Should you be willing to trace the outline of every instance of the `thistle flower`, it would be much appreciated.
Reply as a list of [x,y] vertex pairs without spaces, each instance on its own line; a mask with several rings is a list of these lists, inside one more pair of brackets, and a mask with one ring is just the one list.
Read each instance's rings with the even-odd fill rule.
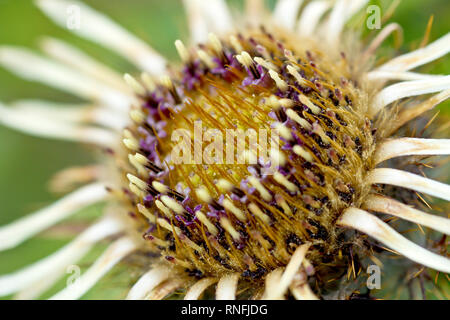
[[[422,74],[410,71],[449,53],[450,34],[424,47],[380,64],[373,61],[372,56],[385,38],[398,29],[398,24],[388,24],[366,48],[346,26],[347,21],[365,5],[366,1],[311,1],[302,6],[301,0],[279,0],[272,14],[257,0],[246,0],[246,14],[234,21],[222,0],[184,0],[191,37],[189,47],[179,40],[174,43],[182,63],[169,63],[151,48],[100,13],[79,2],[55,0],[38,0],[37,6],[59,25],[65,25],[64,13],[68,5],[75,4],[82,9],[84,28],[72,30],[79,35],[114,51],[143,70],[139,78],[126,74],[122,79],[112,70],[60,40],[50,39],[43,43],[43,49],[49,57],[40,56],[21,48],[6,46],[0,47],[0,65],[26,79],[41,82],[93,101],[94,107],[61,109],[48,102],[34,102],[11,107],[0,105],[0,121],[5,125],[30,134],[91,144],[105,151],[98,165],[64,171],[56,181],[62,188],[81,181],[87,184],[64,197],[56,203],[0,228],[0,250],[10,249],[91,204],[107,201],[105,213],[98,221],[57,252],[15,273],[0,276],[0,296],[16,293],[18,298],[37,298],[59,279],[67,266],[77,262],[98,242],[111,238],[111,245],[76,282],[55,295],[54,299],[77,299],[85,293],[118,262],[133,254],[144,255],[142,275],[129,290],[128,299],[158,299],[180,291],[186,299],[196,299],[213,287],[217,299],[252,298],[279,299],[292,296],[298,299],[348,298],[357,291],[361,282],[358,271],[369,259],[380,265],[380,248],[391,250],[419,264],[444,273],[450,273],[450,263],[443,242],[419,246],[401,234],[378,216],[384,214],[415,223],[446,235],[450,234],[450,220],[412,207],[420,193],[450,201],[450,186],[405,170],[397,157],[449,155],[450,140],[401,136],[402,129],[450,96],[450,76]],[[257,142],[251,150],[239,149],[232,162],[218,162],[217,153],[206,163],[193,160],[209,153],[196,149],[196,125],[199,121],[207,128],[215,129],[208,139],[228,147],[227,130],[273,130],[279,134],[279,148],[269,148],[268,160],[257,156],[264,139]],[[176,131],[188,147],[179,149],[173,138]],[[251,142],[248,136],[242,146],[249,147]]]

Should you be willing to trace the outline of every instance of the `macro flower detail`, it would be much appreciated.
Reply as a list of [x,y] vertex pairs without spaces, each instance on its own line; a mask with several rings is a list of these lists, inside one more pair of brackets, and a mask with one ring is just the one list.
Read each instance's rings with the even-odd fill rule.
[[64,170],[54,182],[62,191],[80,183],[85,184],[54,204],[0,228],[0,250],[11,249],[75,213],[78,209],[103,201],[107,203],[103,216],[60,250],[17,272],[0,276],[0,295],[16,294],[16,299],[37,299],[63,275],[66,267],[79,261],[98,241],[111,240],[109,247],[76,282],[54,295],[52,299],[79,299],[121,260],[135,254],[144,255],[144,271],[126,295],[128,299],[161,299],[180,292],[186,300],[214,295],[218,299],[347,299],[358,293],[363,280],[358,274],[370,262],[381,266],[380,251],[386,249],[439,272],[450,273],[450,261],[443,243],[421,246],[405,237],[379,216],[385,214],[449,235],[450,219],[412,206],[421,193],[450,202],[450,186],[418,174],[418,170],[403,169],[401,160],[408,156],[450,155],[450,139],[409,137],[403,129],[450,96],[450,76],[414,73],[410,71],[444,56],[450,51],[450,33],[426,46],[380,64],[372,56],[387,37],[399,27],[394,23],[386,25],[366,46],[346,24],[368,1],[321,1],[279,0],[272,13],[258,0],[247,0],[245,15],[234,18],[223,0],[184,0],[191,38],[188,46],[178,39],[175,43],[181,62],[168,62],[153,49],[102,14],[77,1],[38,0],[36,5],[60,26],[65,26],[64,12],[69,5],[77,5],[83,14],[83,27],[71,31],[118,53],[143,71],[137,76],[119,74],[63,41],[47,38],[41,46],[48,58],[14,46],[0,46],[0,65],[26,79],[38,81],[94,102],[92,107],[59,108],[50,102],[34,101],[10,106],[0,105],[0,123],[30,134],[94,145],[104,151],[97,165]]

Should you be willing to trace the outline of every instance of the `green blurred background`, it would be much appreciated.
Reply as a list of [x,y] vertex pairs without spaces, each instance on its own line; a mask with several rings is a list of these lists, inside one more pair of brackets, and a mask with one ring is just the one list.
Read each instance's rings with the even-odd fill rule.
[[[53,174],[64,168],[74,165],[89,164],[96,160],[88,149],[77,144],[31,137],[0,126],[0,225],[8,223],[19,217],[53,202],[58,196],[48,192],[48,182]],[[129,0],[125,1],[113,0],[90,0],[85,2],[110,16],[140,37],[170,59],[176,59],[176,53],[173,44],[177,38],[187,39],[186,23],[180,0]],[[0,45],[7,44],[24,46],[38,50],[39,40],[46,35],[67,40],[112,67],[122,72],[135,72],[135,68],[116,55],[90,42],[83,40],[56,26],[39,11],[30,0],[0,0]],[[398,22],[404,29],[404,43],[398,52],[405,52],[412,48],[417,48],[423,38],[429,18],[434,14],[434,21],[430,36],[430,42],[450,31],[450,0],[402,0],[390,21]],[[45,234],[28,241],[16,249],[0,253],[0,274],[10,272],[42,257],[67,243],[69,237],[53,236]],[[38,98],[64,102],[76,102],[77,98],[37,83],[23,81],[0,67],[0,101],[7,102],[21,99]],[[125,272],[118,267],[83,298],[118,298],[123,297],[129,278],[125,276]],[[430,66],[424,67],[422,71],[445,74],[450,74],[450,59],[444,58]],[[80,221],[92,218],[100,214],[101,206],[95,206],[76,215],[73,219]],[[84,268],[101,252],[101,248],[91,253],[79,265]],[[380,6],[384,13],[391,1],[370,1]],[[450,116],[449,103],[441,105],[442,112]],[[243,8],[243,1],[235,0],[230,2],[237,8]],[[63,287],[66,279],[63,279],[52,291]],[[387,46],[393,43],[392,38],[385,42]],[[268,1],[269,6],[273,7],[275,1]],[[393,53],[392,50],[385,49],[387,53]]]

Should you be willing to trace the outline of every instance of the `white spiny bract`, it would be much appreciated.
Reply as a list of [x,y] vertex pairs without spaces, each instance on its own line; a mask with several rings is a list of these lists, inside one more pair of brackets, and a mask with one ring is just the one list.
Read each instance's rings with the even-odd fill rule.
[[[127,299],[161,299],[177,291],[187,299],[210,297],[214,289],[216,299],[252,298],[279,299],[291,297],[298,299],[350,298],[359,292],[361,269],[371,263],[380,264],[381,248],[392,250],[423,266],[445,273],[450,273],[450,261],[442,252],[443,243],[425,248],[407,239],[375,213],[381,213],[415,223],[446,235],[450,234],[449,218],[425,212],[413,206],[421,193],[450,201],[450,186],[405,170],[402,166],[388,168],[398,157],[450,155],[450,140],[399,136],[402,129],[450,96],[450,76],[426,75],[409,71],[447,54],[450,49],[450,33],[426,46],[374,67],[371,57],[381,43],[396,27],[390,23],[367,47],[344,25],[368,2],[364,0],[311,1],[302,6],[302,0],[280,0],[271,14],[261,0],[246,0],[246,13],[235,24],[224,0],[184,0],[191,37],[189,46],[177,39],[175,46],[182,62],[169,63],[149,46],[104,16],[80,2],[61,0],[37,0],[37,6],[60,26],[65,26],[64,14],[68,5],[77,4],[83,13],[83,28],[72,31],[115,52],[142,69],[142,75],[121,75],[60,40],[46,39],[42,48],[48,57],[40,56],[19,47],[0,46],[0,65],[26,79],[38,81],[92,101],[92,105],[61,110],[46,101],[32,101],[12,107],[0,104],[0,123],[33,135],[92,144],[106,151],[101,163],[84,168],[72,168],[60,174],[56,184],[62,189],[79,181],[87,183],[54,204],[0,228],[0,250],[11,249],[92,203],[107,202],[104,216],[63,248],[31,265],[13,273],[0,276],[0,295],[16,294],[19,299],[38,298],[63,275],[67,266],[76,263],[100,240],[114,239],[108,248],[77,282],[56,294],[53,299],[76,299],[81,297],[110,270],[127,256],[145,253],[143,274],[129,290]],[[236,158],[246,161],[226,163],[181,162],[173,158],[176,144],[172,138],[174,132],[183,129],[195,152],[195,131],[199,120],[205,128],[217,129],[214,135],[225,146],[226,129],[277,131],[280,145],[269,149],[269,163],[250,151],[237,148]],[[259,139],[256,149],[263,149]]]

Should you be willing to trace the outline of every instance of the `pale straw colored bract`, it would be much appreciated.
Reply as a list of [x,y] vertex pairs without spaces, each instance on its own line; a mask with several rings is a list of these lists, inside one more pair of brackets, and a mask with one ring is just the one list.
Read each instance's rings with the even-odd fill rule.
[[[76,105],[62,111],[52,102],[33,100],[19,102],[12,106],[0,103],[0,123],[25,133],[42,137],[75,141],[113,149],[120,143],[121,130],[127,125],[129,108],[143,88],[129,75],[123,81],[118,73],[61,40],[47,39],[41,43],[45,57],[19,47],[0,46],[0,65],[27,80],[38,81],[88,100],[89,105]],[[95,243],[115,234],[116,239],[78,281],[55,295],[53,299],[76,299],[82,297],[97,281],[126,256],[139,248],[140,243],[125,233],[116,212],[109,209],[105,216],[60,250],[32,265],[10,274],[0,276],[0,295],[16,294],[17,298],[29,299],[38,297],[62,276],[64,268],[82,258]],[[374,117],[390,105],[401,99],[433,93],[437,94],[421,104],[401,113],[398,118],[398,127],[438,104],[450,96],[450,76],[440,76],[415,73],[410,71],[446,55],[450,49],[450,33],[425,47],[395,58],[367,73],[367,82],[385,83],[394,80],[399,82],[385,86],[377,93],[368,111],[369,116]],[[450,234],[450,220],[414,209],[394,199],[375,195],[369,197],[361,208],[348,208],[338,221],[338,225],[358,230],[374,238],[393,250],[416,262],[445,273],[450,273],[450,260],[413,243],[365,209],[388,214],[429,227],[445,234]],[[80,6],[83,16],[83,28],[73,30],[77,35],[97,43],[119,54],[144,71],[142,80],[151,86],[151,81],[146,74],[160,76],[165,73],[167,61],[148,45],[102,14],[77,1],[61,0],[36,0],[37,6],[60,27],[65,25],[65,9],[71,4]],[[366,4],[365,0],[312,1],[302,6],[303,0],[278,0],[271,22],[307,37],[323,34],[323,40],[331,50],[338,48],[347,21]],[[450,185],[439,182],[397,169],[383,168],[384,161],[395,157],[415,155],[450,155],[450,139],[415,139],[406,137],[384,141],[378,146],[375,158],[379,167],[368,173],[369,183],[393,185],[418,191],[450,202]],[[56,203],[0,228],[0,250],[9,250],[89,205],[107,200],[111,196],[105,191],[103,177],[96,177],[97,181],[67,195]],[[234,20],[224,0],[182,0],[187,14],[192,45],[208,40],[208,33],[213,32],[220,35],[233,31]],[[266,291],[258,297],[269,299],[282,299],[288,290],[298,299],[317,299],[306,282],[299,280],[297,272],[304,261],[308,245],[298,246],[286,268],[273,270],[266,278]],[[183,285],[179,280],[171,278],[170,268],[156,266],[145,273],[129,291],[128,299],[161,298]],[[235,299],[240,274],[229,274],[219,278],[203,278],[188,289],[185,299],[198,299],[209,286],[216,285],[216,298],[221,299]],[[247,0],[245,16],[249,23],[259,24],[268,18],[261,0]],[[400,27],[396,24],[389,24],[382,30],[367,51],[373,53],[385,38]],[[187,51],[183,44],[177,40],[176,47],[182,59],[186,60]],[[167,196],[159,205],[177,210],[176,204]],[[275,71],[269,70],[271,77],[283,88],[283,83]],[[293,151],[306,158],[312,157],[299,146]],[[136,148],[136,142],[129,138],[124,143],[131,149]],[[137,155],[129,158],[136,167],[142,166]],[[264,196],[264,190],[256,178],[252,183]],[[292,112],[287,115],[302,125],[302,120]],[[228,207],[239,216],[240,212],[227,203]],[[293,188],[278,175],[279,182]],[[261,59],[260,64],[271,68]],[[138,118],[140,114],[134,113],[131,117]]]

